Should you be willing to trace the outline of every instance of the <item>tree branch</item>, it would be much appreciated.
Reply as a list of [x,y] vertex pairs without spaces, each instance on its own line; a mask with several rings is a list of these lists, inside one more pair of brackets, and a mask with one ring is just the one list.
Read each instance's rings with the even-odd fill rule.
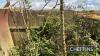
[[53,11],[54,7],[55,9],[58,4],[59,6],[58,1],[59,0],[57,0],[55,5],[52,9]]
[[5,9],[5,7],[9,7],[10,5],[10,0],[6,0],[7,3],[6,4],[4,7]]
[[42,10],[49,4],[51,0],[49,0],[43,7],[40,11],[44,11]]

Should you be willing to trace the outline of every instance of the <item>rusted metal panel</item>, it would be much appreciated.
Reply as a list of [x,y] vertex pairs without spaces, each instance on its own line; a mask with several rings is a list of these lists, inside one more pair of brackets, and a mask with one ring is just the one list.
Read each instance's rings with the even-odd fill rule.
[[23,11],[25,12],[21,13],[17,11],[10,11],[9,17],[8,20],[8,25],[9,23],[11,33],[14,43],[15,46],[18,46],[19,40],[25,38],[27,38],[27,35],[26,30],[28,26],[29,28],[28,29],[38,28],[41,24],[42,26],[43,21],[45,17],[46,16],[37,15],[33,14],[36,12],[31,11],[33,12],[27,11]]
[[8,51],[10,47],[15,45],[15,43],[19,43],[17,41],[18,39],[27,37],[26,34],[26,29],[27,27],[25,23],[24,22],[25,19],[26,23],[29,23],[30,27],[30,30],[32,28],[36,28],[40,26],[41,25],[43,20],[44,20],[44,15],[43,17],[37,16],[33,14],[30,15],[29,11],[28,13],[23,13],[23,14],[19,12],[13,11],[8,10],[10,9],[0,9],[0,44],[2,48],[2,49],[6,54],[7,56],[7,49]]
[[2,50],[3,51],[5,56],[8,56],[8,50],[14,46],[13,43],[13,42],[10,32],[8,24],[8,20],[9,10],[7,9],[0,9],[0,43]]

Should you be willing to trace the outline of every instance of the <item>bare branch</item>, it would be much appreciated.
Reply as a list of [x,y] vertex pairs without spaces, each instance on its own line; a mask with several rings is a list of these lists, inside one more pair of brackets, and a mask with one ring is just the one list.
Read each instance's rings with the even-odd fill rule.
[[57,0],[55,5],[52,9],[53,11],[54,7],[55,9],[58,4],[59,6],[58,1],[59,0]]
[[20,1],[16,1],[15,3],[10,6],[14,6]]
[[7,3],[6,4],[4,7],[5,9],[5,7],[9,7],[10,5],[10,0],[6,0]]
[[49,0],[43,7],[40,11],[44,11],[42,10],[49,4],[51,0]]

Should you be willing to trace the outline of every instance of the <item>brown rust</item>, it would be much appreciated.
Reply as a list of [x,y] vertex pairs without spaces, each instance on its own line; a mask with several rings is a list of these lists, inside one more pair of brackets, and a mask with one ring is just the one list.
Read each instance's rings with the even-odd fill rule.
[[8,21],[9,10],[7,9],[0,9],[0,43],[2,50],[5,54],[3,55],[8,56],[8,50],[13,47],[13,43],[11,35],[9,30]]

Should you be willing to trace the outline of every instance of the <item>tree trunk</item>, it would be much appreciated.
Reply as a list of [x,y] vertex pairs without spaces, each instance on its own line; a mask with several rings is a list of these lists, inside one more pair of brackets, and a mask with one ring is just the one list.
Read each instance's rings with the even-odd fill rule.
[[60,0],[60,11],[61,23],[61,36],[63,39],[63,43],[64,47],[63,45],[64,49],[63,48],[64,52],[64,56],[68,56],[67,55],[66,47],[67,49],[66,44],[65,38],[66,39],[65,35],[65,31],[64,20],[64,0]]

